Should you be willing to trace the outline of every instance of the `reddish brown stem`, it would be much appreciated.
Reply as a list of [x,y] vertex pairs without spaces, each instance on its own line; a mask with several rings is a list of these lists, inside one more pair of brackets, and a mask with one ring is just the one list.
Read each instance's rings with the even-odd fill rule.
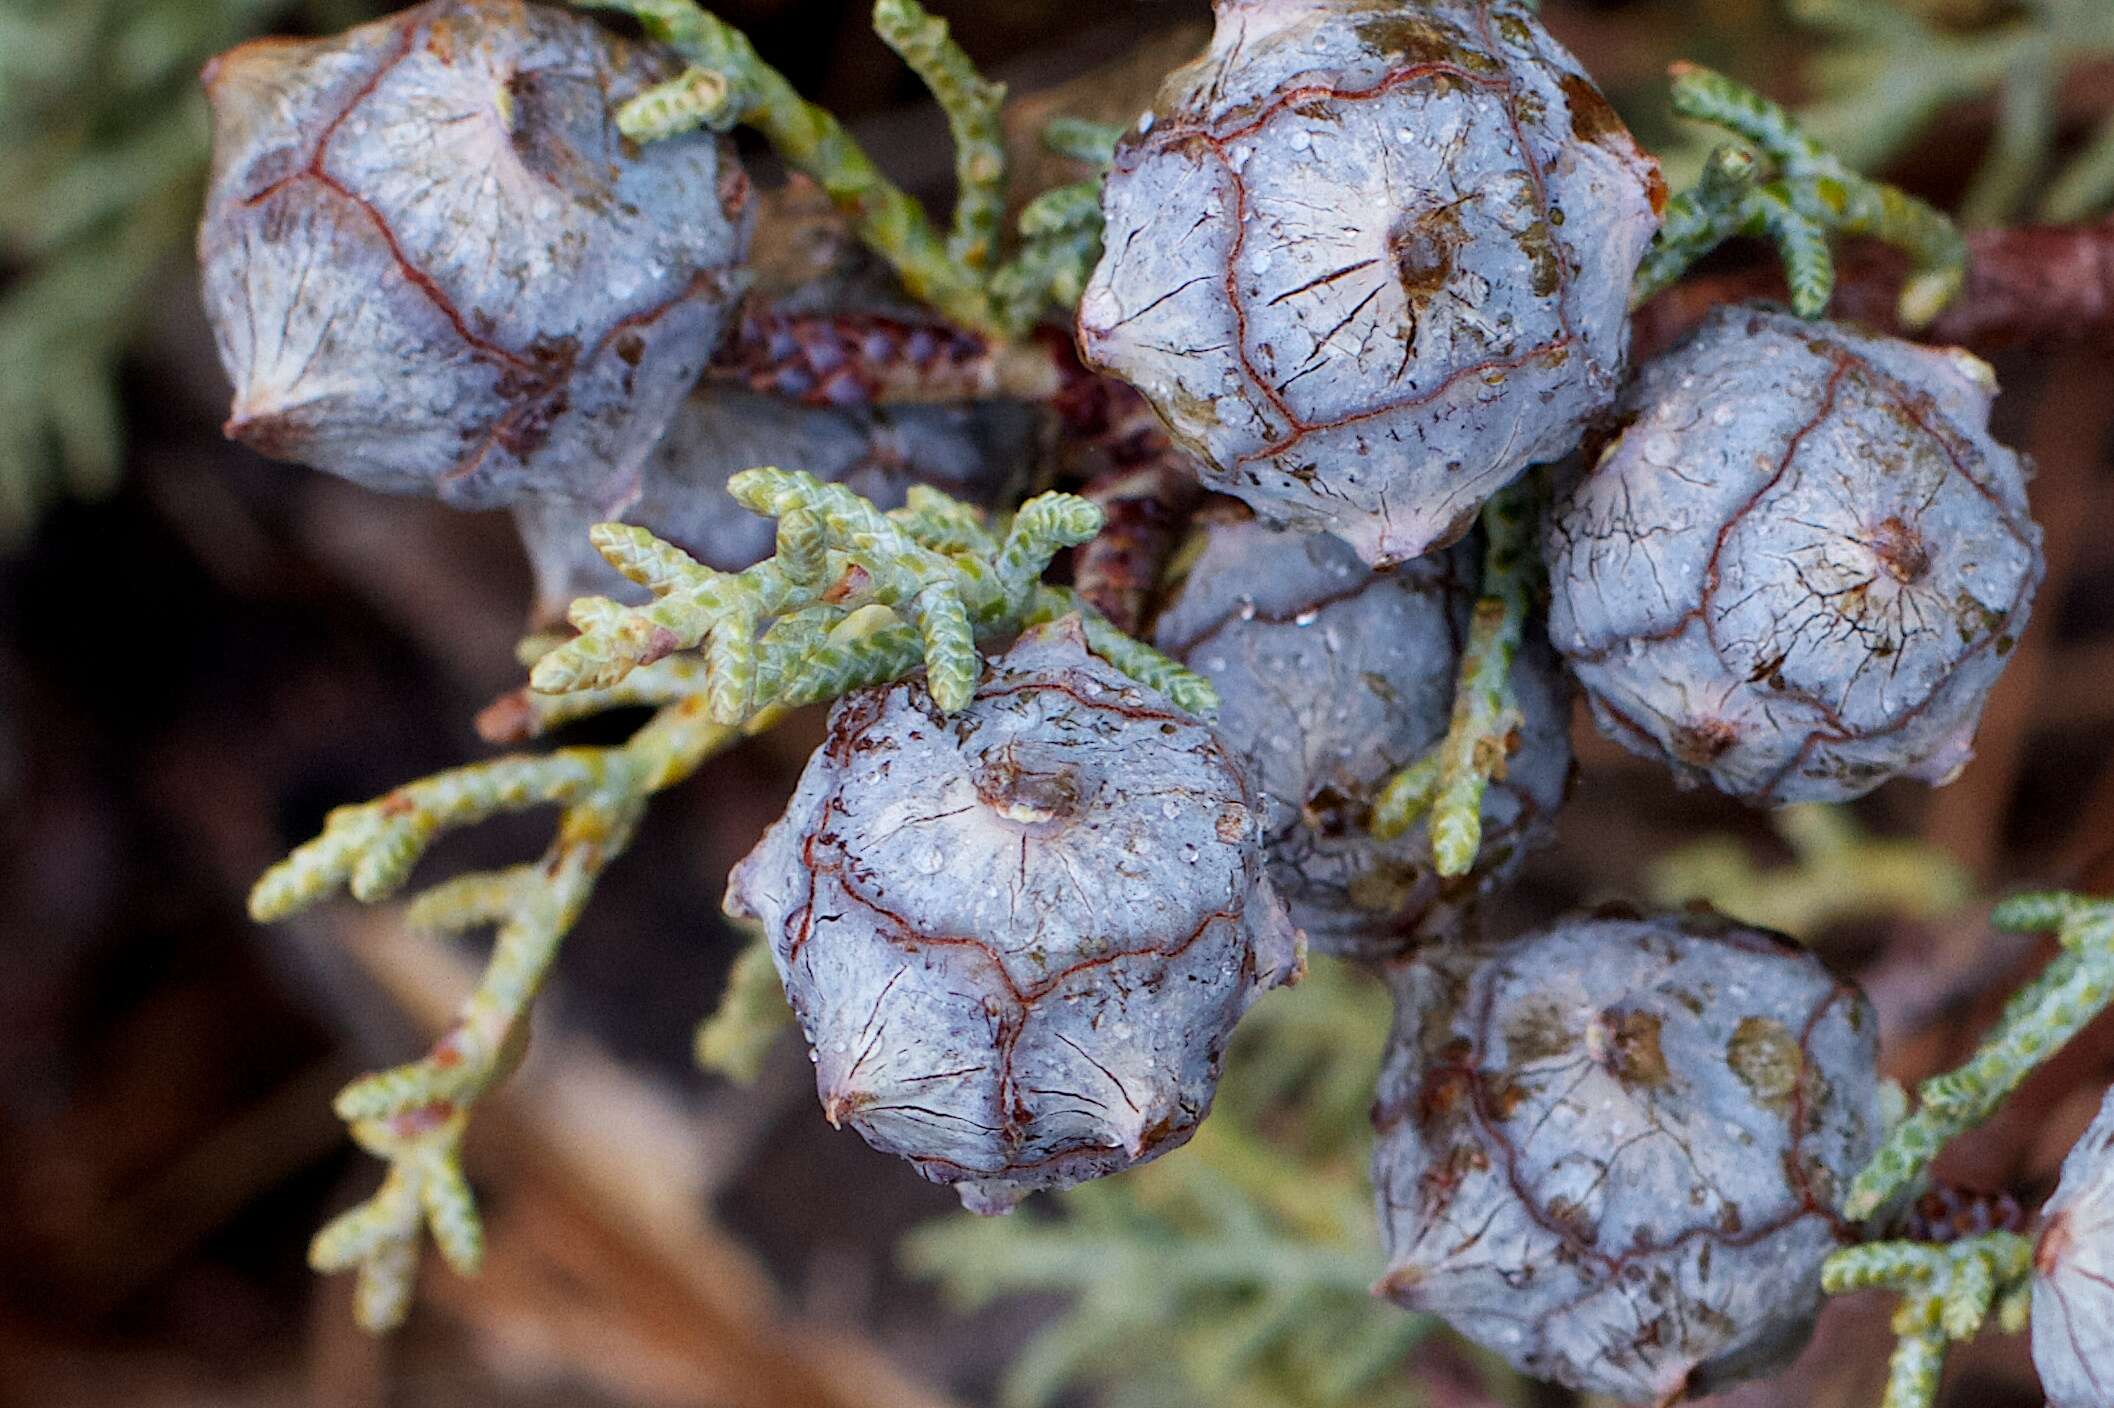
[[[1863,243],[1844,253],[1838,264],[1833,313],[1930,342],[1985,348],[2015,345],[2109,344],[2114,341],[2114,216],[2094,224],[1992,228],[1969,233],[1970,267],[1963,291],[1930,326],[1916,331],[1900,327],[1895,306],[1907,263],[1897,251]],[[1759,265],[1749,270],[1689,279],[1652,300],[1632,318],[1637,356],[1647,356],[1669,344],[1713,307],[1725,303],[1785,296],[1780,271]]]
[[1103,508],[1107,519],[1100,534],[1076,551],[1073,564],[1075,589],[1119,628],[1133,635],[1140,631],[1161,575],[1203,495],[1202,486],[1170,446],[1164,454],[1130,470],[1111,470],[1088,483],[1084,494]]
[[1194,470],[1143,397],[1122,382],[1092,374],[1079,364],[1068,343],[1046,342],[1063,375],[1063,387],[1051,403],[1063,426],[1066,444],[1086,483],[1084,494],[1103,509],[1107,520],[1100,534],[1073,554],[1074,585],[1083,597],[1121,630],[1135,635],[1141,630],[1161,575],[1204,494]]

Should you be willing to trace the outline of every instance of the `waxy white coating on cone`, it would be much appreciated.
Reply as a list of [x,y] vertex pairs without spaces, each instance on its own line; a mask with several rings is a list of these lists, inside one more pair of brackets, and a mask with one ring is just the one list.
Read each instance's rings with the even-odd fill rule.
[[274,457],[299,461],[383,491],[433,494],[464,508],[511,503],[528,494],[561,493],[613,510],[633,494],[640,465],[721,338],[737,295],[748,224],[748,184],[726,143],[706,133],[635,147],[616,132],[614,107],[672,71],[667,63],[576,14],[510,0],[436,0],[325,40],[257,40],[218,57],[204,75],[214,121],[214,168],[199,243],[207,308],[235,395],[227,433]]
[[1522,4],[1353,0],[1222,0],[1210,51],[1169,78],[1150,114],[1123,140],[1104,190],[1105,252],[1079,308],[1080,345],[1090,363],[1138,387],[1201,466],[1206,483],[1292,528],[1334,531],[1374,565],[1399,562],[1460,538],[1484,500],[1532,463],[1560,458],[1615,395],[1625,362],[1628,286],[1657,223],[1658,173],[1572,59]]
[[986,669],[973,702],[955,716],[942,715],[918,680],[862,692],[840,702],[786,812],[729,879],[728,912],[761,920],[813,1057],[825,1112],[938,1181],[956,1185],[972,1210],[1003,1211],[1031,1189],[1064,1187],[1138,1164],[1185,1142],[1209,1108],[1227,1035],[1259,993],[1297,977],[1302,946],[1264,872],[1260,809],[1241,767],[1210,728],[1088,653],[1075,621],[1032,632]]
[[1390,1267],[1380,1289],[1408,1307],[1434,1313],[1526,1373],[1627,1402],[1662,1403],[1773,1370],[1802,1345],[1819,1305],[1821,1262],[1851,1234],[1833,1213],[1841,1191],[1876,1148],[1881,1134],[1876,1019],[1860,992],[1835,980],[1791,939],[1692,913],[1651,917],[1605,913],[1571,918],[1496,948],[1446,950],[1396,969],[1397,1023],[1377,1096],[1374,1178]]
[[2028,517],[2024,463],[1986,430],[1996,388],[1988,368],[1973,357],[1759,308],[1717,309],[1686,339],[1645,366],[1622,402],[1623,431],[1555,509],[1547,533],[1551,641],[1570,661],[1605,734],[1695,780],[1761,805],[1849,800],[1898,775],[1945,783],[1967,763],[1980,711],[2025,624],[2043,569],[2039,530]]
[[2044,1207],[2032,1289],[2031,1333],[2034,1363],[2050,1408],[2103,1408],[2114,1401],[2114,1092],[2110,1092],[2095,1120],[2066,1157],[2057,1190]]
[[1155,644],[1212,682],[1221,698],[1218,731],[1250,763],[1266,803],[1266,849],[1275,886],[1316,951],[1347,957],[1385,957],[1420,939],[1451,938],[1473,903],[1514,878],[1531,848],[1550,841],[1570,772],[1570,695],[1553,655],[1535,630],[1515,661],[1512,681],[1524,715],[1516,747],[1484,795],[1482,844],[1472,874],[1444,881],[1434,872],[1429,835],[1423,823],[1386,842],[1369,831],[1371,803],[1391,776],[1425,756],[1446,734],[1454,708],[1455,678],[1480,571],[1480,538],[1376,574],[1334,535],[1279,532],[1254,521],[1208,524],[1204,545],[1155,625]]

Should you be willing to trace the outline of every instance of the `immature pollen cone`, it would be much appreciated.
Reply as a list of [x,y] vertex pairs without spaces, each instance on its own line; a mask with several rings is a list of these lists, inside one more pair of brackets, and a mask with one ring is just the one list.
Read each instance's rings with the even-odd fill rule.
[[1840,1191],[1874,1151],[1881,1135],[1874,1017],[1866,1000],[1787,938],[1694,913],[1647,917],[1609,912],[1573,917],[1494,949],[1453,949],[1396,970],[1397,1023],[1376,1103],[1375,1182],[1390,1268],[1380,1289],[1406,1306],[1431,1312],[1527,1373],[1627,1402],[1662,1403],[1772,1371],[1803,1344],[1819,1306],[1821,1262],[1851,1234],[1834,1213]]
[[987,669],[971,704],[948,717],[916,680],[852,695],[840,703],[785,815],[730,877],[728,912],[763,921],[789,998],[812,1047],[824,1111],[958,1191],[974,1211],[1003,1211],[1031,1189],[1063,1187],[1140,1163],[1185,1142],[1209,1108],[1227,1035],[1257,994],[1297,976],[1301,943],[1264,874],[1259,805],[1240,767],[1210,729],[1088,653],[1075,620],[1032,632]]
[[1209,52],[1169,78],[1152,110],[1123,141],[1104,189],[1105,253],[1082,298],[1078,332],[1087,361],[1137,387],[1199,462],[1206,482],[1289,527],[1336,532],[1373,565],[1393,564],[1462,537],[1483,501],[1529,465],[1569,453],[1587,420],[1613,400],[1624,368],[1629,284],[1655,228],[1664,186],[1593,84],[1523,3],[1221,0]]
[[631,495],[640,464],[720,339],[736,296],[747,229],[748,182],[721,140],[703,133],[635,148],[615,130],[613,108],[672,71],[665,62],[576,15],[510,0],[434,0],[330,39],[254,41],[217,58],[204,73],[214,121],[214,167],[199,244],[207,309],[236,394],[227,433],[268,455],[303,462],[383,491],[431,493],[462,507],[490,506],[549,491],[616,507]]

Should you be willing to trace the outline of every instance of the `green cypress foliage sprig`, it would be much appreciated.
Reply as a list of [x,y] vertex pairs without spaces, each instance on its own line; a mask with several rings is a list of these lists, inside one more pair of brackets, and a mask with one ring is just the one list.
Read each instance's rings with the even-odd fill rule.
[[[744,34],[689,0],[575,0],[584,7],[628,13],[688,63],[685,72],[630,99],[618,112],[619,128],[635,141],[656,141],[704,126],[720,131],[743,124],[759,132],[788,164],[814,178],[851,219],[861,239],[895,269],[907,292],[958,324],[1005,340],[1019,337],[1052,313],[1069,315],[1100,252],[1099,179],[1058,187],[1029,203],[1017,221],[1017,248],[1002,260],[999,239],[1008,166],[998,117],[1006,90],[983,77],[940,20],[914,0],[876,0],[872,19],[877,33],[925,83],[944,112],[954,141],[957,193],[950,228],[943,234],[923,206],[889,180],[830,112],[802,98],[783,75],[760,58]],[[1054,148],[1091,165],[1106,166],[1116,134],[1098,124],[1059,121],[1045,137]]]
[[576,602],[571,617],[581,634],[543,657],[531,675],[532,688],[548,693],[619,687],[636,668],[703,646],[708,667],[706,697],[714,720],[732,727],[764,710],[816,702],[925,668],[934,700],[949,713],[967,704],[981,666],[975,642],[1075,612],[1082,615],[1091,649],[1191,712],[1209,713],[1217,703],[1208,683],[1158,652],[1125,636],[1067,591],[1039,580],[1057,551],[1089,541],[1101,527],[1102,510],[1079,496],[1048,492],[987,528],[976,511],[930,489],[914,489],[906,507],[885,513],[843,486],[822,483],[804,473],[754,468],[729,480],[729,491],[745,508],[780,520],[779,554],[740,573],[715,572],[637,527],[607,523],[594,529],[594,541],[617,570],[654,593],[654,602],[630,609],[602,597]]
[[1539,480],[1530,474],[1493,496],[1482,511],[1485,551],[1481,589],[1457,672],[1455,701],[1448,733],[1432,752],[1392,777],[1374,800],[1372,831],[1384,840],[1399,836],[1428,815],[1435,867],[1441,876],[1461,876],[1472,870],[1481,844],[1481,805],[1491,779],[1501,777],[1522,717],[1512,680],[1512,669],[1523,636],[1540,569],[1534,541]]
[[1957,293],[1966,277],[1967,247],[1953,224],[1937,210],[1893,186],[1859,175],[1803,131],[1787,110],[1725,76],[1692,64],[1675,65],[1671,105],[1681,116],[1725,129],[1753,148],[1725,147],[1712,154],[1697,182],[1668,202],[1661,228],[1636,275],[1631,301],[1637,306],[1674,283],[1702,256],[1736,234],[1772,239],[1782,256],[1794,311],[1813,318],[1824,312],[1833,291],[1834,269],[1829,239],[1843,235],[1866,235],[1902,249],[1910,259],[1910,275],[1900,295],[1899,316],[1910,327],[1930,322]]
[[[310,1263],[321,1271],[357,1270],[356,1312],[362,1326],[381,1332],[401,1322],[408,1308],[425,1228],[455,1270],[473,1275],[482,1257],[481,1224],[461,1168],[460,1147],[472,1105],[510,1072],[526,1039],[528,1011],[606,865],[625,849],[651,795],[685,778],[740,732],[711,721],[705,699],[694,691],[668,702],[622,746],[565,748],[543,756],[515,756],[455,769],[406,785],[373,802],[333,811],[322,833],[265,874],[251,893],[250,912],[262,922],[284,918],[344,887],[364,903],[398,892],[423,853],[442,832],[504,814],[550,805],[560,807],[556,838],[539,861],[501,871],[472,873],[440,884],[414,899],[408,917],[413,928],[438,935],[492,926],[496,937],[485,971],[448,1032],[423,1059],[354,1081],[337,1096],[336,1108],[361,1146],[389,1164],[379,1192],[322,1229],[310,1248]],[[618,692],[593,701],[611,708],[634,700]]]
[[1953,1343],[1973,1338],[1994,1313],[2006,1334],[2023,1330],[2029,1313],[2033,1243],[2013,1232],[1997,1231],[1944,1244],[1903,1241],[1872,1242],[1835,1252],[1823,1267],[1823,1288],[1831,1295],[1879,1288],[1899,1293],[1900,1301],[1891,1325],[1898,1338],[1880,1408],[1931,1408],[1938,1388],[1946,1350]]
[[1946,1142],[1986,1120],[2032,1072],[2114,1002],[2114,903],[2064,891],[2018,895],[1997,905],[1991,919],[1998,929],[2018,933],[2053,932],[2062,950],[2046,969],[2012,996],[1978,1050],[1961,1066],[1925,1080],[1918,1089],[1918,1108],[1894,1128],[1884,1145],[1852,1184],[1843,1209],[1852,1219],[1867,1219],[1920,1177]]

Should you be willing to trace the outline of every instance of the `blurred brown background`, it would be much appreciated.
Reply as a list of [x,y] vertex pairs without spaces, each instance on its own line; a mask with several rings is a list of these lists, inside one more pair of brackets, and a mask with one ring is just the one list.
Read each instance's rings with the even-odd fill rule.
[[[481,1109],[469,1162],[490,1222],[489,1268],[474,1288],[431,1266],[410,1327],[384,1344],[352,1329],[345,1283],[313,1281],[301,1260],[310,1231],[370,1188],[377,1166],[348,1145],[328,1103],[343,1080],[417,1052],[470,980],[476,954],[407,940],[388,913],[337,903],[296,924],[259,930],[241,910],[249,881],[336,805],[481,754],[468,721],[519,676],[511,653],[530,587],[508,520],[371,496],[315,474],[261,461],[218,437],[225,391],[182,263],[160,285],[151,334],[126,373],[131,442],[122,486],[104,502],[61,506],[0,570],[0,1404],[631,1405],[931,1405],[986,1402],[1005,1359],[1049,1307],[1030,1301],[963,1318],[893,1269],[894,1239],[954,1200],[816,1117],[804,1059],[789,1040],[753,1091],[727,1089],[689,1069],[690,1027],[713,1003],[734,943],[716,914],[721,881],[788,793],[814,724],[780,730],[664,798],[569,942],[522,1077]],[[2034,624],[1991,709],[1974,769],[1944,792],[1891,788],[1858,809],[1873,829],[1935,842],[1992,887],[2026,878],[2114,887],[2114,539],[2114,358],[2109,349],[2003,353],[1998,434],[2034,455],[2051,568]],[[1745,836],[1764,860],[1783,852],[1764,822],[1714,797],[1676,793],[1664,775],[1580,732],[1585,768],[1556,852],[1542,857],[1513,907],[1521,918],[1636,887],[1645,860],[1705,832]],[[836,107],[906,183],[930,189],[948,170],[943,126],[867,28],[861,3],[721,5],[802,87]],[[1956,1060],[2031,947],[1993,941],[1973,919],[1951,927],[1878,926],[1842,936],[1835,956],[1863,957],[1904,1077]],[[1643,90],[1676,52],[1754,73],[1788,73],[1795,45],[1764,4],[1551,4],[1549,21],[1618,95]],[[1133,54],[1150,34],[1206,17],[1204,5],[1126,0],[941,4],[969,49],[1024,93]],[[2088,1114],[2114,1058],[2114,1030],[2095,1030],[1954,1160],[1963,1177],[2037,1191]],[[1870,1404],[1885,1345],[1883,1305],[1838,1313],[1793,1381],[1740,1395],[1740,1403]],[[1935,198],[1955,194],[1991,129],[1991,112],[1968,105],[1899,174]],[[1954,1404],[2031,1403],[2018,1344],[1991,1340],[1961,1355]],[[534,817],[477,829],[442,848],[437,869],[529,854],[544,823]],[[2063,98],[2083,109],[2114,105],[2114,72],[2086,69]]]

